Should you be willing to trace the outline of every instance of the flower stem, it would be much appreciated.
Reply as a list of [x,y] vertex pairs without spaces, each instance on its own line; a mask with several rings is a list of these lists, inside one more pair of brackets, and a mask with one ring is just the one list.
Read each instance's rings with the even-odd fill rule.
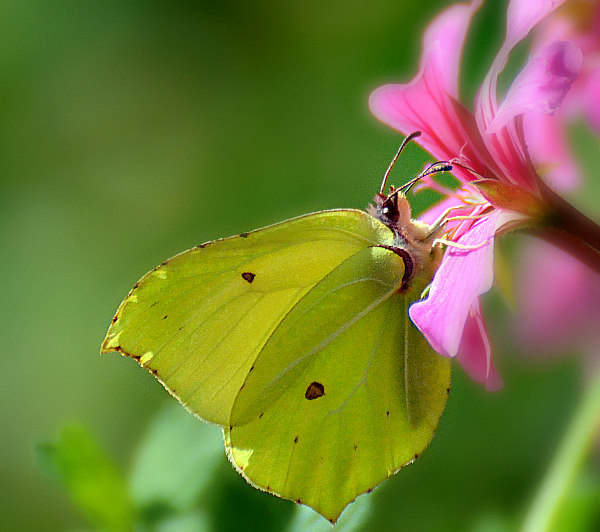
[[532,228],[529,232],[533,235],[563,250],[599,274],[600,274],[600,250],[597,250],[590,246],[584,241],[572,235],[571,233],[550,228],[541,229],[537,228]]
[[564,250],[578,259],[600,274],[600,225],[579,211],[555,192],[542,182],[540,182],[540,193],[547,208],[540,219],[538,224],[531,228],[532,233]]
[[582,464],[600,429],[600,370],[598,370],[593,379],[586,388],[569,427],[531,506],[522,529],[523,532],[548,532],[560,506],[577,475]]
[[541,184],[542,188],[540,192],[544,201],[549,207],[549,224],[557,229],[566,231],[579,238],[591,247],[600,252],[600,226],[594,221],[586,216],[545,184]]

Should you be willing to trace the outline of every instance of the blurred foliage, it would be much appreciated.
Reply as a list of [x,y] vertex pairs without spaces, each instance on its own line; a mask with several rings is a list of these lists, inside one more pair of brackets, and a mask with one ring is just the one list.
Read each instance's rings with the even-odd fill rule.
[[[555,396],[552,412],[546,412],[548,404],[538,400],[539,394],[564,393],[577,382],[577,375],[564,363],[545,374],[541,380],[547,389],[529,386],[539,369],[511,373],[510,394],[503,396],[486,396],[462,374],[458,374],[455,385],[462,390],[450,403],[432,447],[423,458],[384,483],[371,494],[361,496],[345,510],[335,528],[339,532],[355,532],[370,530],[471,530],[481,532],[507,532],[520,528],[523,510],[552,455],[553,446],[540,447],[540,438],[559,441],[562,427],[552,424],[555,417],[568,418],[577,397],[565,402]],[[38,445],[38,462],[64,485],[72,500],[94,530],[136,530],[142,532],[297,531],[326,532],[332,529],[330,523],[307,507],[279,499],[251,488],[231,467],[225,458],[220,428],[199,421],[171,398],[158,412],[136,446],[134,457],[126,475],[107,456],[86,430],[78,426],[65,426],[56,442]],[[595,530],[599,519],[600,485],[598,473],[593,468],[580,475],[555,520],[557,531]],[[523,398],[527,407],[519,408]],[[531,476],[535,482],[525,482]]]
[[[249,487],[225,461],[218,429],[202,424],[173,404],[172,415],[163,412],[142,435],[167,394],[150,375],[117,355],[97,356],[99,346],[114,310],[135,280],[161,260],[194,245],[318,209],[366,206],[401,138],[372,119],[365,104],[369,91],[384,82],[408,80],[418,68],[421,34],[428,21],[448,2],[350,1],[165,2],[130,0],[97,2],[25,0],[0,4],[0,234],[4,304],[0,313],[5,354],[0,390],[4,435],[0,444],[3,508],[0,530],[56,531],[82,529],[85,515],[92,526],[109,530],[120,519],[129,519],[127,497],[131,498],[138,530],[267,530],[303,528],[312,513]],[[581,363],[572,356],[544,365],[517,352],[500,325],[494,335],[496,359],[506,384],[499,394],[486,393],[456,369],[448,407],[431,447],[419,460],[370,494],[360,530],[515,530],[574,409],[581,384]],[[503,2],[491,1],[479,13],[466,49],[463,91],[470,102],[502,38]],[[56,442],[40,447],[41,461],[57,475],[83,514],[74,510],[62,491],[35,467],[32,448],[68,419],[79,419],[102,443],[102,448],[81,428],[65,428]],[[576,125],[573,140],[590,176],[597,176],[598,142]],[[418,172],[429,156],[410,145],[391,178],[395,185]],[[600,180],[592,180],[575,198],[590,208],[598,204]],[[589,462],[584,473],[581,502],[597,487],[597,464]],[[593,516],[576,522],[598,524],[598,506],[580,502],[568,511]],[[97,506],[125,476],[128,496]],[[410,199],[419,213],[436,195],[423,192]],[[500,324],[507,311],[500,303],[491,309]],[[92,474],[103,480],[89,483]]]
[[[223,446],[220,429],[201,422],[171,400],[158,413],[140,443],[126,484],[123,475],[85,428],[78,426],[65,426],[56,442],[39,444],[37,450],[40,466],[63,483],[74,504],[87,519],[90,525],[99,532],[133,530],[144,532],[205,532],[225,530],[298,531],[329,532],[331,524],[309,508],[270,497],[266,497],[250,488],[237,476],[228,476],[222,466],[229,467],[223,459]],[[341,532],[356,532],[369,516],[370,498],[362,497],[344,515],[335,528]],[[235,500],[235,512],[231,505]]]
[[40,444],[37,448],[37,452],[40,466],[48,471],[62,482],[73,501],[97,530],[105,530],[109,532],[116,532],[133,529],[133,506],[126,487],[124,476],[84,427],[73,425],[63,426],[57,442]]
[[586,472],[577,478],[575,484],[570,492],[559,513],[553,523],[554,529],[564,532],[591,531],[600,530],[600,512],[598,509],[600,506],[600,483],[598,480],[598,471],[594,474]]

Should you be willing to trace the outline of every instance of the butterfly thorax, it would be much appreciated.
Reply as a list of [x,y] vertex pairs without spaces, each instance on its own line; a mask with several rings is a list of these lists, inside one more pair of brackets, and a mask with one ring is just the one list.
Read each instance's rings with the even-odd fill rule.
[[443,227],[434,228],[423,222],[411,219],[411,211],[409,203],[405,196],[392,188],[389,196],[379,193],[374,196],[374,205],[368,205],[367,212],[388,227],[394,234],[394,245],[387,247],[403,258],[406,270],[403,291],[408,290],[422,291],[431,281],[443,257],[443,247],[435,240],[443,235]]

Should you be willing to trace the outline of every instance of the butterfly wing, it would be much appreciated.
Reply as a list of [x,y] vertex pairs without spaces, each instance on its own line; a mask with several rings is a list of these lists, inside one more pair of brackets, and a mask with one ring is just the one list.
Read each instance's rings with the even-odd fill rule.
[[407,307],[413,294],[399,293],[405,266],[398,255],[387,249],[372,247],[353,254],[303,296],[276,328],[256,359],[234,403],[230,427],[224,428],[229,459],[253,485],[282,497],[309,505],[334,522],[347,504],[416,458],[429,444],[445,406],[450,379],[450,361],[436,354],[409,320]]
[[101,352],[118,351],[137,360],[156,375],[166,388],[190,410],[205,420],[228,426],[233,403],[256,357],[271,334],[286,315],[313,286],[350,256],[374,244],[391,243],[392,233],[388,228],[362,211],[338,210],[311,214],[263,229],[202,245],[169,259],[147,274],[137,283],[119,307],[103,343]]

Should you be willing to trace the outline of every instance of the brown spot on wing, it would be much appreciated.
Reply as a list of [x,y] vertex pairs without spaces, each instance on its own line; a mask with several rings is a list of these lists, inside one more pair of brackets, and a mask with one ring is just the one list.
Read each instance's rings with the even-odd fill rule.
[[298,443],[298,437],[297,435],[294,439],[294,443]]
[[242,278],[248,282],[248,283],[252,283],[254,279],[256,276],[256,274],[249,272],[245,272],[241,274]]
[[308,387],[305,393],[305,398],[309,400],[313,400],[322,397],[325,393],[323,384],[318,382],[314,381]]
[[239,234],[239,237],[244,238],[248,238],[249,234],[248,232],[244,232]]

